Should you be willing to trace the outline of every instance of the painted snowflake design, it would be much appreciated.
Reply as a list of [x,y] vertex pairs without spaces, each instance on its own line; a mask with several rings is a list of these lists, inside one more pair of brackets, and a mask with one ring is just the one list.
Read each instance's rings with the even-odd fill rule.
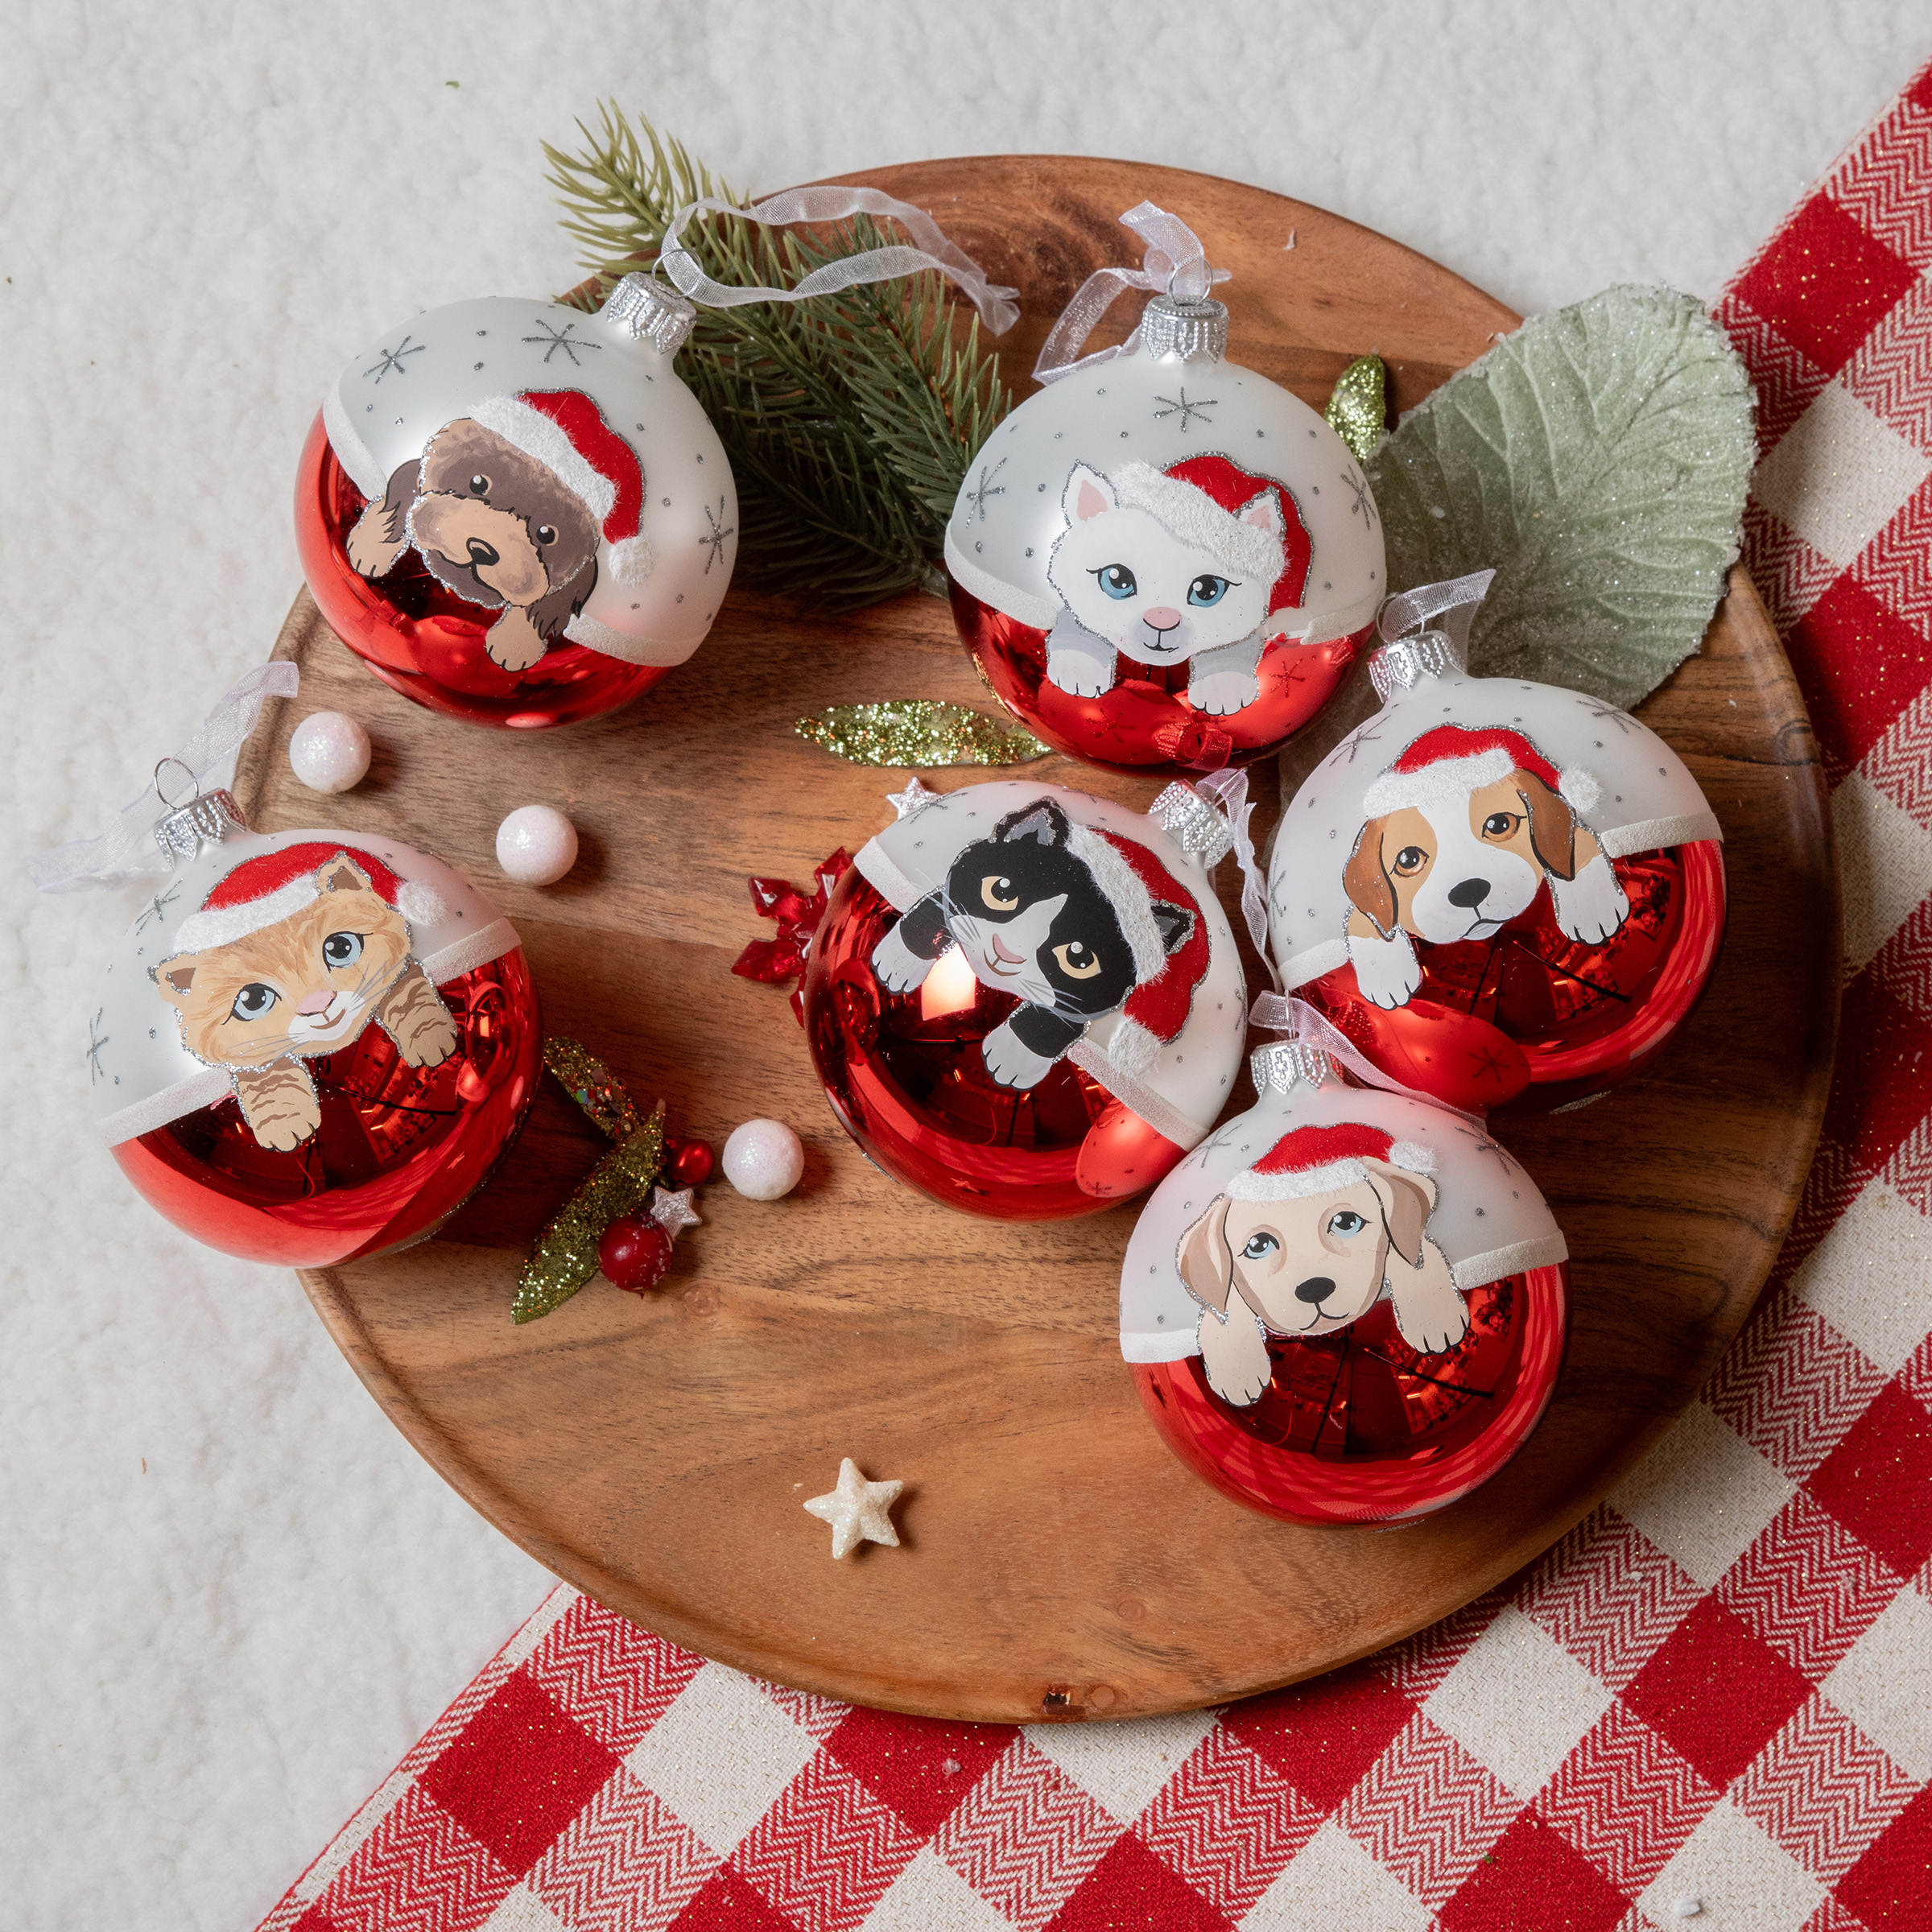
[[1365,480],[1359,473],[1352,472],[1343,473],[1342,480],[1345,486],[1353,493],[1355,500],[1350,507],[1351,514],[1359,511],[1364,515],[1366,526],[1372,529],[1375,522],[1375,511],[1373,500]]
[[1503,1147],[1480,1129],[1459,1126],[1455,1129],[1458,1135],[1472,1141],[1476,1152],[1480,1154],[1492,1154],[1496,1158],[1505,1175],[1518,1170],[1518,1165]]
[[547,367],[559,349],[564,352],[573,366],[580,366],[576,352],[580,349],[597,349],[604,345],[597,342],[572,337],[575,322],[567,322],[560,331],[543,317],[535,320],[535,326],[542,333],[524,336],[520,340],[526,344],[547,344],[543,360]]
[[1346,749],[1348,753],[1348,763],[1352,765],[1362,748],[1381,740],[1381,734],[1365,724],[1348,737],[1336,749]]
[[717,513],[714,515],[708,505],[704,506],[705,514],[711,526],[709,534],[697,539],[699,547],[707,548],[708,552],[704,573],[707,577],[714,563],[721,563],[722,549],[726,540],[735,534],[735,526],[725,526],[723,522],[725,505],[725,498],[720,495]]
[[1627,735],[1633,729],[1637,729],[1637,721],[1619,708],[1600,703],[1586,705],[1587,715],[1594,718],[1609,721],[1616,725],[1620,735]]
[[410,354],[423,353],[427,345],[413,345],[412,336],[407,335],[394,350],[386,347],[380,349],[378,363],[361,372],[365,378],[373,377],[378,386],[385,375],[392,371],[399,374],[407,373],[403,358]]
[[166,909],[174,902],[181,890],[180,882],[175,881],[164,892],[154,896],[136,919],[135,928],[137,933],[146,931],[149,924],[164,920]]
[[1219,405],[1217,398],[1192,401],[1187,398],[1183,385],[1179,390],[1178,399],[1158,395],[1155,400],[1167,406],[1154,412],[1157,421],[1178,413],[1182,419],[1178,427],[1183,432],[1190,429],[1193,415],[1200,415],[1203,423],[1214,420],[1203,412]]
[[111,1037],[98,1031],[105,1017],[105,1007],[98,1009],[89,1022],[89,1040],[87,1051],[91,1085],[97,1084],[105,1075],[101,1058],[103,1049],[110,1043]]
[[977,484],[966,493],[965,500],[970,506],[966,520],[969,526],[976,514],[983,525],[987,520],[987,501],[989,497],[1006,493],[1005,486],[995,485],[993,480],[1005,466],[1007,459],[1002,457],[990,470],[982,468]]

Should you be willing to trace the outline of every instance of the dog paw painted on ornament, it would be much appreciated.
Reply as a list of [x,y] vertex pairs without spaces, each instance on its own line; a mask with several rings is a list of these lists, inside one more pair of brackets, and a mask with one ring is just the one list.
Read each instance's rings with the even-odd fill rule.
[[1567,1245],[1526,1172],[1477,1121],[1410,1093],[1344,1085],[1327,1054],[1282,1044],[1252,1056],[1258,1104],[1219,1130],[1170,1173],[1142,1211],[1122,1266],[1121,1346],[1156,1427],[1188,1467],[1247,1506],[1302,1521],[1385,1521],[1439,1509],[1492,1476],[1529,1438],[1553,1393],[1566,1335]]
[[160,997],[174,1009],[184,1046],[200,1062],[227,1070],[243,1119],[262,1147],[288,1152],[310,1137],[322,1123],[316,1091],[304,1062],[349,1047],[370,1022],[382,1027],[409,1067],[435,1067],[456,1051],[457,1029],[412,952],[409,911],[426,925],[448,915],[429,887],[402,881],[369,852],[299,844],[239,865],[173,934],[174,952],[149,970]]
[[[1003,421],[974,457],[947,529],[945,554],[960,633],[999,697],[1038,734],[1067,753],[1124,771],[1206,771],[1268,756],[1312,719],[1341,682],[1386,590],[1382,528],[1365,476],[1334,427],[1285,388],[1226,359],[1230,312],[1205,293],[1212,279],[1199,240],[1174,217],[1145,204],[1122,219],[1150,242],[1150,270],[1102,270],[1075,298],[1050,337],[1034,374],[1046,385]],[[1128,286],[1156,291],[1127,345],[1072,359],[1112,293]]]
[[[1600,1095],[1654,1056],[1687,1016],[1709,976],[1722,936],[1726,908],[1720,827],[1690,771],[1657,734],[1624,712],[1575,691],[1509,679],[1471,678],[1448,630],[1399,635],[1370,664],[1384,705],[1318,766],[1285,810],[1269,873],[1270,942],[1286,986],[1330,1016],[1371,1061],[1398,1079],[1459,1107],[1552,1108]],[[1462,594],[1464,611],[1482,594],[1485,572]],[[1408,620],[1400,597],[1391,601],[1397,627]]]
[[1232,934],[1207,870],[1229,847],[1223,819],[1198,795],[1152,817],[1063,788],[996,781],[940,796],[915,785],[895,801],[905,815],[864,846],[836,891],[811,947],[803,1004],[814,1059],[840,1120],[882,1169],[948,1204],[999,1218],[1030,1219],[1089,1212],[1149,1186],[1212,1126],[1237,1072],[1245,1027],[1244,988]]
[[347,365],[325,397],[297,478],[297,526],[305,574],[324,617],[380,678],[431,708],[478,721],[528,729],[590,716],[628,700],[689,656],[705,638],[730,580],[737,549],[737,497],[729,463],[714,430],[672,365],[696,312],[674,290],[632,275],[594,316],[546,302],[489,298],[436,309],[386,333]]

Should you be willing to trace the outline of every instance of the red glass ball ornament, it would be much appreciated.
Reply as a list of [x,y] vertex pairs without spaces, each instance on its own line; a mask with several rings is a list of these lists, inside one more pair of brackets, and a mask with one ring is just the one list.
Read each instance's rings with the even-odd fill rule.
[[641,1294],[656,1286],[668,1269],[672,1256],[673,1241],[661,1225],[646,1214],[633,1214],[611,1222],[599,1241],[598,1254],[600,1269],[613,1285],[624,1290]]
[[1440,1509],[1489,1478],[1521,1447],[1546,1409],[1561,1364],[1566,1332],[1567,1265],[1558,1264],[1505,1278],[1468,1291],[1469,1333],[1443,1356],[1420,1356],[1403,1341],[1385,1302],[1337,1334],[1311,1340],[1278,1338],[1269,1340],[1270,1382],[1259,1402],[1245,1409],[1225,1402],[1209,1388],[1199,1356],[1133,1367],[1144,1407],[1168,1447],[1195,1474],[1242,1505],[1290,1521],[1327,1525],[1401,1520]]
[[385,683],[433,711],[469,722],[517,729],[540,729],[597,716],[630,702],[667,676],[671,667],[630,663],[559,638],[533,667],[520,671],[505,671],[488,655],[485,641],[498,612],[461,597],[428,570],[412,550],[378,580],[360,575],[349,560],[346,541],[369,502],[341,469],[319,412],[304,446],[297,476],[295,510],[298,551],[308,587],[330,628]]
[[153,895],[110,963],[94,1005],[89,1070],[97,1116],[114,1158],[141,1195],[175,1224],[209,1245],[247,1259],[297,1267],[326,1267],[385,1252],[429,1235],[485,1182],[515,1140],[541,1074],[542,1028],[536,993],[514,930],[449,866],[393,839],[312,831],[250,834],[222,793],[163,820],[164,831],[186,821],[204,840]]
[[[1048,1220],[1100,1212],[1155,1182],[1185,1151],[1120,1108],[1109,1092],[1071,1060],[1061,1059],[1036,1087],[1021,1092],[997,1084],[986,1071],[980,1049],[986,1036],[1018,1007],[1016,997],[987,989],[968,970],[947,972],[944,960],[921,987],[906,995],[884,992],[873,972],[872,953],[899,914],[855,869],[840,880],[812,947],[804,993],[805,1024],[815,1065],[840,1122],[878,1165],[943,1204],[997,1220]],[[1096,1150],[1081,1171],[1090,1140]]]
[[1075,696],[1058,687],[1046,676],[1047,631],[1010,617],[955,584],[950,588],[955,624],[991,690],[1029,729],[1065,754],[1126,774],[1213,770],[1270,757],[1313,719],[1345,678],[1369,629],[1314,645],[1278,637],[1264,647],[1257,671],[1257,696],[1236,713],[1210,715],[1188,702],[1187,666],[1170,671],[1122,661],[1112,688],[1096,696]]
[[1405,1005],[1388,1010],[1363,997],[1349,964],[1300,987],[1299,994],[1332,1020],[1372,1063],[1408,1085],[1459,1108],[1486,1113],[1543,1112],[1602,1092],[1639,1071],[1658,1053],[1695,1005],[1715,963],[1725,929],[1726,886],[1720,847],[1702,840],[1674,849],[1639,853],[1611,862],[1630,910],[1624,926],[1607,941],[1588,945],[1568,938],[1558,925],[1546,886],[1525,912],[1488,940],[1418,947],[1421,988]]
[[692,1140],[671,1142],[667,1164],[667,1173],[680,1189],[701,1187],[709,1182],[716,1170],[716,1157],[711,1147],[702,1141]]

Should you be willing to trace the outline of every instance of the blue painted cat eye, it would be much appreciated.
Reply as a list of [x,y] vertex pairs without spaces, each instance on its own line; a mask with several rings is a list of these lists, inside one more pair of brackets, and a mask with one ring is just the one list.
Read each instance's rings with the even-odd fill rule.
[[323,943],[322,950],[325,963],[332,968],[352,964],[361,955],[364,948],[364,935],[349,931],[339,931],[329,935]]
[[1204,573],[1195,578],[1189,588],[1187,601],[1193,606],[1210,606],[1218,602],[1229,588],[1228,580],[1218,576]]
[[257,982],[246,985],[236,995],[231,1010],[233,1017],[246,1021],[258,1019],[271,1010],[279,997],[274,989],[262,983]]
[[1111,598],[1122,600],[1133,597],[1137,590],[1137,582],[1132,569],[1116,563],[1089,573],[1096,576],[1100,588]]

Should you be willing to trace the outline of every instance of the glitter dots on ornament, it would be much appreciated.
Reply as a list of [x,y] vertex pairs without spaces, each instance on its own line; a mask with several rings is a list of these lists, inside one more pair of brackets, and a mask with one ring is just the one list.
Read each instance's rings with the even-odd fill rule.
[[[1198,241],[1178,219],[1146,203],[1121,218],[1150,242],[1149,271],[1100,270],[1070,305],[1034,372],[1048,386],[1014,410],[973,458],[947,526],[944,549],[958,630],[997,696],[1038,735],[1068,755],[1129,773],[1208,771],[1270,755],[1311,720],[1341,682],[1387,588],[1381,526],[1360,464],[1324,419],[1276,382],[1226,359],[1229,312],[1207,293],[1212,279]],[[1124,348],[1067,361],[1113,294],[1124,287],[1159,287]]]
[[[1272,947],[1285,986],[1329,1016],[1372,1063],[1406,1084],[1466,1108],[1546,1110],[1597,1096],[1645,1065],[1687,1018],[1711,974],[1724,934],[1726,900],[1721,829],[1698,784],[1676,753],[1634,717],[1578,692],[1517,679],[1471,678],[1458,636],[1489,574],[1394,598],[1381,621],[1392,641],[1371,663],[1383,707],[1318,766],[1283,813],[1268,886]],[[1424,628],[1429,613],[1451,627]]]
[[866,844],[837,885],[811,947],[803,1012],[815,1063],[839,1120],[879,1167],[947,1205],[993,1218],[1042,1220],[1096,1212],[1150,1186],[1206,1133],[1232,1091],[1245,1036],[1246,1000],[1234,940],[1207,871],[1232,843],[1224,819],[1189,787],[1170,787],[1150,815],[1062,787],[995,781],[939,796],[914,785],[894,801],[905,815]]
[[485,1181],[519,1129],[541,1065],[537,999],[514,928],[440,860],[386,836],[309,830],[251,833],[229,794],[217,791],[163,818],[155,836],[177,867],[154,891],[116,952],[91,1009],[89,1074],[96,1117],[116,1160],[136,1189],[169,1220],[209,1245],[249,1259],[302,1267],[324,1267],[383,1252],[429,1234]]
[[1150,1420],[1167,1445],[1192,1472],[1247,1508],[1297,1521],[1335,1524],[1400,1520],[1442,1509],[1492,1476],[1523,1446],[1547,1407],[1563,1357],[1568,1295],[1567,1247],[1534,1183],[1478,1121],[1411,1095],[1344,1084],[1333,1058],[1307,1044],[1261,1048],[1251,1061],[1258,1104],[1220,1129],[1169,1174],[1141,1212],[1122,1264],[1120,1340]]
[[627,275],[594,316],[548,302],[493,297],[439,308],[386,332],[348,364],[325,397],[299,466],[295,509],[299,547],[309,587],[329,625],[379,678],[419,704],[473,722],[534,729],[601,714],[645,691],[704,642],[731,579],[737,539],[737,503],[729,464],[711,423],[673,367],[696,311],[662,282]]

